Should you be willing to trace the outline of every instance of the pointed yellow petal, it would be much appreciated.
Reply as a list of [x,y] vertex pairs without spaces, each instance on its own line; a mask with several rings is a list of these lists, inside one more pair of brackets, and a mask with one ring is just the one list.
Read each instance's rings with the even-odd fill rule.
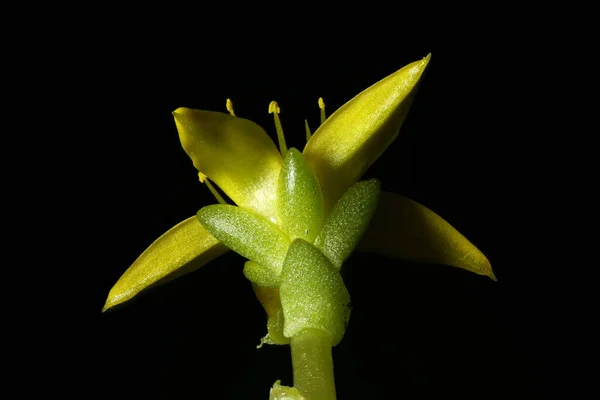
[[462,268],[480,275],[484,275],[496,280],[488,259],[469,241],[446,221],[429,209],[422,205],[403,196],[387,192],[381,192],[380,204],[363,239],[357,248],[360,250],[421,262],[437,263]]
[[269,317],[273,316],[277,311],[281,309],[281,304],[279,292],[279,289],[275,288],[268,288],[262,287],[252,282],[252,286],[255,292],[257,298],[265,310]]
[[228,249],[208,233],[194,216],[181,222],[162,235],[147,248],[120,278],[110,291],[103,311],[129,300],[148,287],[168,281],[198,268],[227,251]]
[[276,192],[279,174],[283,161],[275,145],[264,130],[254,122],[222,113],[180,108],[173,113],[182,146],[197,169],[218,185],[237,205],[257,212],[275,223],[276,199]]
[[304,150],[303,155],[316,174],[321,184],[325,205],[327,211],[334,205],[336,200],[353,184],[354,184],[391,143],[396,137],[410,107],[416,86],[430,59],[429,55],[423,59],[408,65],[365,90],[349,101],[328,118],[311,137]]

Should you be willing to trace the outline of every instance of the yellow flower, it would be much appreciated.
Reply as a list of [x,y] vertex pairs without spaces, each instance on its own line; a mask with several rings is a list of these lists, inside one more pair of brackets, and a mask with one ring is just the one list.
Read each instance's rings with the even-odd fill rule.
[[[321,188],[325,214],[329,211],[346,190],[360,179],[363,174],[395,139],[408,112],[419,81],[430,60],[429,54],[425,59],[411,63],[363,91],[325,119],[323,101],[319,99],[322,115],[322,123],[308,141],[302,155],[317,177]],[[229,100],[226,107],[232,114],[179,108],[173,113],[182,146],[199,172],[200,180],[214,190],[209,181],[213,182],[240,207],[254,212],[278,224],[276,209],[278,178],[283,165],[282,155],[266,132],[254,122],[235,116]],[[458,267],[495,279],[489,261],[480,251],[446,221],[429,209],[401,195],[382,192],[379,206],[367,231],[359,245],[359,250],[423,262],[437,263]],[[147,248],[122,276],[109,293],[104,310],[129,300],[148,287],[165,282],[202,266],[228,250],[203,227],[194,215],[166,232]],[[254,286],[258,297],[270,317],[279,309],[278,290]],[[268,110],[274,114],[282,153],[286,152],[279,120],[277,103],[272,103]]]

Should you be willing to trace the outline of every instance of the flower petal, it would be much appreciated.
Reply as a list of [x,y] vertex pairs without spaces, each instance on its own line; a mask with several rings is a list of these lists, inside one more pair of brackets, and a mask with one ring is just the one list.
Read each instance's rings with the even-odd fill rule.
[[181,222],[162,235],[149,246],[125,272],[109,292],[103,311],[129,300],[148,287],[159,284],[194,270],[211,261],[228,250],[225,246],[212,236],[206,230],[194,216]]
[[328,212],[337,200],[351,185],[355,183],[392,142],[396,137],[410,107],[416,86],[430,59],[429,55],[423,59],[410,64],[373,85],[350,100],[333,114],[321,125],[308,142],[304,150],[303,155],[316,174],[322,187],[325,207]]
[[277,311],[281,309],[281,304],[279,292],[279,289],[273,288],[268,288],[262,287],[258,285],[253,282],[251,282],[256,296],[259,301],[265,310],[268,316],[269,317],[274,316]]
[[359,250],[416,261],[443,264],[458,267],[496,280],[489,262],[486,256],[446,221],[429,209],[422,205],[403,196],[387,192],[381,192],[379,207],[376,212],[366,233],[358,247]]
[[173,113],[182,146],[198,170],[218,185],[237,205],[254,211],[275,222],[276,198],[278,178],[283,162],[281,156],[272,140],[262,128],[253,122],[245,119],[231,116],[223,113],[179,108]]

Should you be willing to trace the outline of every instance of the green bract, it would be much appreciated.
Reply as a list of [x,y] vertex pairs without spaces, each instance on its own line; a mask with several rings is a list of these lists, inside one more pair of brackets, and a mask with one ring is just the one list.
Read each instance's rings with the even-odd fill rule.
[[323,200],[319,183],[314,173],[297,149],[290,147],[284,160],[284,164],[279,177],[277,210],[280,223],[283,229],[287,232],[291,239],[301,238],[312,242],[322,227],[324,218]]
[[269,288],[277,288],[279,285],[279,274],[265,266],[261,264],[251,261],[247,261],[244,265],[243,273],[247,279],[256,284],[262,287]]
[[359,182],[349,189],[336,204],[329,214],[322,230],[315,240],[315,244],[331,261],[336,268],[340,269],[343,262],[353,251],[368,226],[377,207],[380,189],[379,181],[373,180]]
[[[318,247],[301,238],[297,238],[290,244],[287,236],[278,227],[259,215],[231,205],[213,205],[202,208],[197,214],[200,223],[214,236],[233,250],[250,260],[244,265],[244,275],[251,281],[263,287],[280,289],[281,309],[269,318],[267,335],[261,343],[286,344],[289,339],[305,329],[316,329],[326,333],[330,337],[331,345],[336,345],[342,339],[349,316],[350,298],[339,272],[342,262],[349,256],[365,230],[376,207],[379,194],[379,182],[375,180],[358,182],[349,189],[336,204],[320,230],[323,223],[322,200],[316,179],[298,151],[292,148],[288,151],[280,178],[279,195],[285,199],[279,204],[286,204],[295,213],[289,213],[281,206],[279,216],[289,221],[287,232],[295,232],[303,237],[311,236],[304,233],[308,229],[314,229]],[[313,221],[312,213],[315,209],[317,222]],[[301,201],[292,200],[293,192]]]
[[282,307],[284,315],[284,335],[290,338],[304,330],[310,328],[321,330],[329,334],[331,345],[336,345],[342,339],[350,313],[350,296],[337,269],[333,266],[330,260],[314,246],[300,238],[292,243],[287,254],[282,272],[280,292]]
[[203,208],[197,212],[197,217],[202,224],[212,235],[231,249],[243,256],[267,268],[278,277],[281,270],[288,246],[290,242],[286,234],[276,225],[264,218],[254,213],[235,206],[227,205],[212,205]]

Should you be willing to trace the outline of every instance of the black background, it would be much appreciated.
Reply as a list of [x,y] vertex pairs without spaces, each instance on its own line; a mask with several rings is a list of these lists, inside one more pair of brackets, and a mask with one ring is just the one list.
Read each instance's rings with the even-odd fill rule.
[[181,106],[225,112],[225,98],[231,98],[237,115],[258,122],[274,139],[274,125],[267,111],[270,100],[278,101],[288,146],[304,146],[304,117],[315,131],[319,120],[318,97],[323,96],[329,114],[357,93],[401,67],[432,52],[432,59],[401,134],[365,176],[381,178],[383,189],[404,194],[436,211],[488,255],[499,282],[447,266],[418,264],[357,253],[346,262],[344,277],[353,300],[353,314],[344,339],[334,350],[336,385],[339,399],[395,398],[530,399],[548,398],[546,314],[541,268],[523,248],[522,233],[527,229],[520,210],[528,208],[523,179],[513,162],[519,151],[513,144],[514,102],[518,81],[500,73],[517,57],[508,49],[484,48],[468,43],[442,48],[431,45],[390,47],[380,52],[367,45],[332,52],[325,58],[311,57],[313,43],[290,51],[266,44],[267,52],[254,53],[249,49],[216,52],[184,41],[96,50],[96,72],[83,83],[86,93],[99,93],[87,120],[94,139],[87,157],[85,187],[78,202],[92,205],[96,234],[81,249],[86,255],[83,302],[64,308],[74,325],[69,333],[78,349],[75,378],[101,397],[161,399],[265,399],[275,379],[292,385],[289,347],[254,348],[266,331],[265,316],[242,272],[243,258],[229,253],[197,271],[143,295],[116,311],[99,313],[111,287],[134,260],[160,233],[214,201],[180,146],[171,111]]

